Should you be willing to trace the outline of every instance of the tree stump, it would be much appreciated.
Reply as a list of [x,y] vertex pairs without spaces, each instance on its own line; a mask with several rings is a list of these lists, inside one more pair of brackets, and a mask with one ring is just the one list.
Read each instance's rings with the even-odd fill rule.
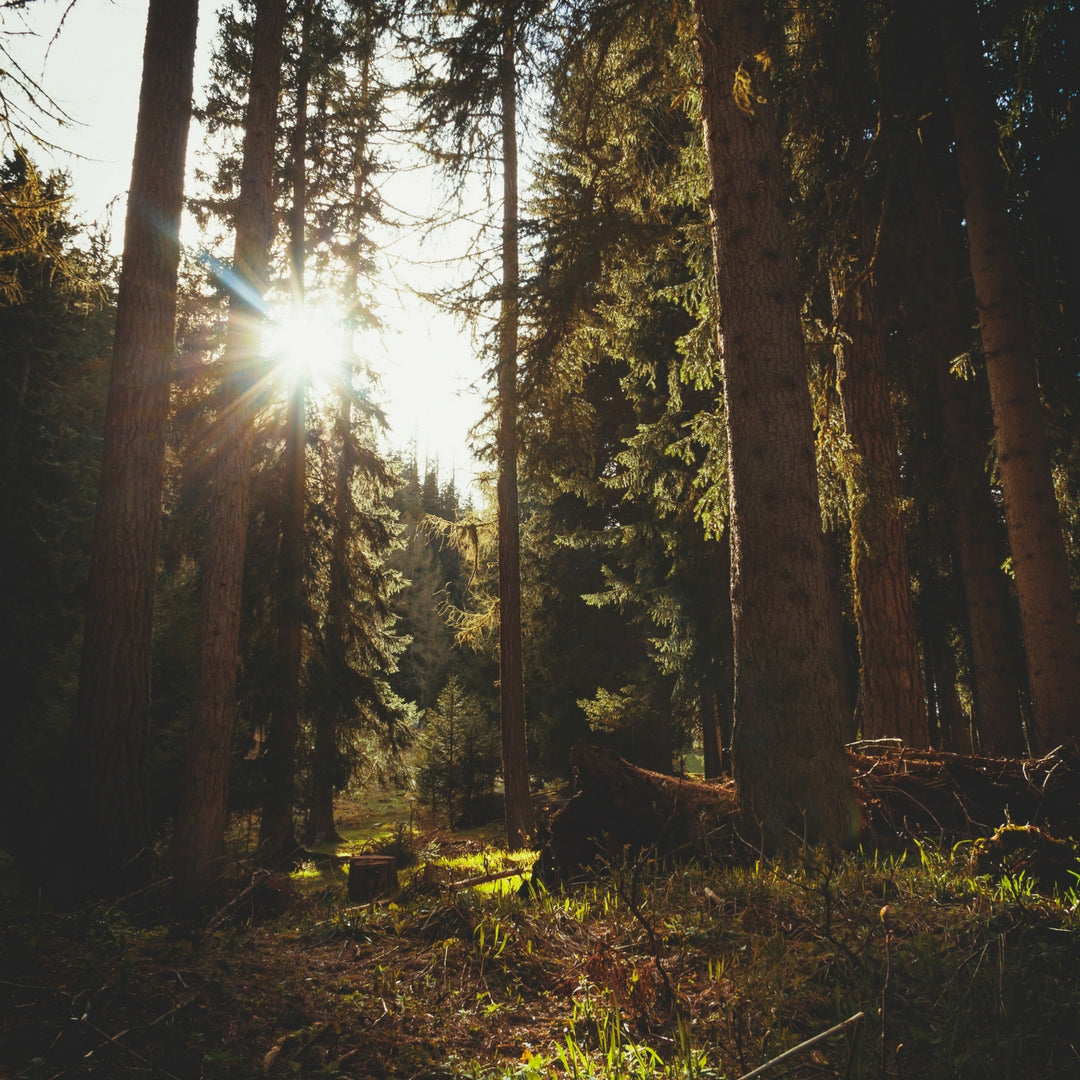
[[359,855],[350,858],[347,890],[349,900],[357,902],[365,902],[396,891],[398,886],[396,874],[395,860],[392,856],[380,855]]

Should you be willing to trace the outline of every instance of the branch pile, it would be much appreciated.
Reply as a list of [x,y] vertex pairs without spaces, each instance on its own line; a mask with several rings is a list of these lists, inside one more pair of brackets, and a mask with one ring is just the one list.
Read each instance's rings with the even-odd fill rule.
[[1060,836],[1080,836],[1080,757],[1060,747],[1039,759],[993,759],[896,747],[870,753],[850,752],[854,780],[870,839],[881,847],[898,846],[911,837],[930,837],[948,842],[988,836],[1006,822],[1037,825]]

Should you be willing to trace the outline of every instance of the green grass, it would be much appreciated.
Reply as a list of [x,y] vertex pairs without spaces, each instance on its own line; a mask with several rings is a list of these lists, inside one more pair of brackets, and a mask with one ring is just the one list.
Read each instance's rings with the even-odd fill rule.
[[[792,859],[749,866],[672,865],[645,858],[618,858],[595,877],[564,892],[522,889],[516,875],[505,888],[454,888],[449,884],[511,868],[525,871],[531,858],[443,833],[414,836],[419,862],[400,871],[401,893],[376,903],[349,904],[343,868],[312,863],[294,877],[296,902],[275,919],[248,908],[218,931],[160,925],[99,906],[65,916],[23,907],[0,934],[0,1015],[18,1019],[0,1023],[0,1072],[30,1078],[68,1075],[117,1080],[153,1074],[220,1080],[255,1076],[467,1080],[733,1080],[861,1011],[863,1019],[770,1071],[770,1077],[843,1077],[849,1080],[1025,1080],[1080,1076],[1080,904],[1074,891],[1042,896],[1031,878],[975,874],[969,844],[944,851],[927,842],[906,858],[807,850]],[[438,865],[446,878],[425,886],[417,877],[425,861]]]

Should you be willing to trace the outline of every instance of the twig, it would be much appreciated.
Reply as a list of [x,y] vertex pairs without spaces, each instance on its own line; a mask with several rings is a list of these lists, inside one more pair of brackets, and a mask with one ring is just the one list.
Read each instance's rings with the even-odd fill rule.
[[170,1080],[182,1080],[177,1075],[150,1060],[140,1053],[121,1043],[119,1039],[128,1033],[129,1029],[125,1029],[116,1036],[111,1036],[84,1016],[79,1021],[100,1037],[141,1063]]
[[512,869],[487,874],[459,881],[447,883],[447,888],[453,890],[480,885],[516,876],[525,877],[530,871],[522,869]]
[[250,898],[258,887],[270,877],[269,871],[260,869],[253,874],[250,884],[212,916],[207,924],[207,930],[212,932],[217,929],[246,901]]
[[747,1080],[762,1075],[774,1066],[807,1049],[860,1022],[866,1015],[861,1011],[844,1021],[835,1025],[827,1030],[800,1043],[760,1066],[743,1075],[739,1080]]

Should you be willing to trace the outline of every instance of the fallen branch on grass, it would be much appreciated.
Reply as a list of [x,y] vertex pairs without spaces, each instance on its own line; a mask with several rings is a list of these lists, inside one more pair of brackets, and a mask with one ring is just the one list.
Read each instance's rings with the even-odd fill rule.
[[865,1016],[864,1012],[860,1011],[842,1022],[800,1043],[760,1066],[743,1075],[739,1080],[749,1080],[762,1075],[773,1067],[854,1025],[858,1024]]

